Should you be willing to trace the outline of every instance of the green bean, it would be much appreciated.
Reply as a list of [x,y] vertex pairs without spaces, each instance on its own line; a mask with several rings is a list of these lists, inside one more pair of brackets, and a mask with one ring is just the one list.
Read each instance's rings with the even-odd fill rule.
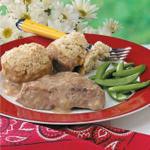
[[128,84],[132,82],[136,79],[137,79],[139,74],[137,73],[135,74],[134,74],[130,76],[121,78],[113,79],[103,79],[105,80],[101,79],[96,79],[95,82],[96,83],[103,86],[112,86],[123,85]]
[[104,73],[109,66],[110,64],[110,62],[105,62],[97,68],[96,74],[96,78],[98,78],[98,79],[102,78]]
[[132,66],[130,66],[125,69],[128,69],[135,68]]
[[133,74],[138,73],[140,74],[144,72],[146,67],[144,66],[146,65],[141,65],[137,66],[133,68],[125,70],[123,70],[116,72],[113,73],[113,76],[118,77],[123,77],[128,76]]
[[[126,67],[133,66],[134,66],[134,63],[126,63],[125,62],[124,67],[128,66]],[[117,67],[118,63],[113,63],[111,64],[115,67]]]
[[116,72],[120,71],[124,69],[124,62],[122,61],[120,62],[119,62],[116,68]]
[[104,73],[103,78],[104,79],[108,78],[112,76],[112,73],[116,71],[116,68],[111,68],[113,69],[110,69]]
[[135,65],[132,63],[128,63],[124,64],[124,66],[125,68],[132,67]]
[[112,92],[126,92],[134,90],[138,90],[144,88],[148,86],[150,86],[150,79],[149,81],[138,83],[133,84],[123,85],[118,86],[110,87],[108,90]]
[[125,93],[122,93],[112,92],[108,90],[108,94],[115,100],[119,101],[123,101],[127,99],[131,96],[132,92],[124,94]]
[[136,78],[134,81],[129,84],[141,83],[140,82],[140,80],[139,82]]
[[[116,70],[116,68],[113,68],[108,70],[104,73],[103,78],[104,79],[112,77],[112,72],[113,74]],[[128,64],[124,64],[124,68],[130,67],[133,66],[133,63],[126,63]]]

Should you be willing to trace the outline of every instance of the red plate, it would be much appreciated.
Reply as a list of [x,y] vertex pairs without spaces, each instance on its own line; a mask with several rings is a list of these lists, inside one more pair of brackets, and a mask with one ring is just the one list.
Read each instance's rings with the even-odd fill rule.
[[[83,124],[88,123],[99,122],[113,119],[121,117],[132,113],[142,109],[150,105],[150,87],[148,87],[144,89],[137,92],[127,101],[121,103],[112,107],[104,109],[105,110],[99,111],[86,113],[74,114],[54,114],[34,111],[27,108],[24,108],[11,103],[5,99],[1,96],[0,99],[0,111],[3,115],[28,121],[33,122],[47,124]],[[132,49],[126,60],[128,62],[133,62],[137,65],[142,64],[146,64],[147,68],[147,69],[141,77],[140,77],[142,82],[143,81],[150,80],[150,51],[147,49],[143,47],[128,41],[123,40],[121,39],[104,36],[99,35],[87,34],[86,37],[89,43],[93,44],[94,43],[99,40],[109,45],[114,48],[123,47],[128,47],[128,46],[132,47]],[[53,40],[42,38],[43,37],[34,36],[36,37],[31,37],[13,41],[6,44],[0,46],[1,55],[6,51],[14,47],[21,45],[21,44],[34,42],[39,43],[45,46],[46,46]]]

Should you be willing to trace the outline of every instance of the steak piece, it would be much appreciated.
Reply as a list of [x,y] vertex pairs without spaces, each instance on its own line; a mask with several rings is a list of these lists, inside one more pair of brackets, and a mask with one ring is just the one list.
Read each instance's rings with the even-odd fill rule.
[[73,108],[85,108],[93,110],[99,110],[103,108],[104,107],[105,99],[104,91],[97,85],[93,83],[94,82],[90,80],[85,77],[78,74],[79,73],[67,72],[62,72],[52,76],[48,75],[45,76],[35,81],[27,82],[29,83],[24,83],[20,93],[17,99],[18,102],[22,104],[22,105],[33,109],[46,110],[52,110],[60,112],[68,112]]

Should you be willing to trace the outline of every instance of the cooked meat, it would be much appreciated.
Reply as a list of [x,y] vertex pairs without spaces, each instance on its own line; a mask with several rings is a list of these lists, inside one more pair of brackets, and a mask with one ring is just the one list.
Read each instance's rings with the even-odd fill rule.
[[20,93],[17,100],[20,103],[24,106],[34,109],[45,110],[52,110],[66,112],[70,111],[73,108],[85,108],[93,110],[99,110],[103,108],[105,101],[105,96],[103,91],[99,86],[95,84],[90,80],[82,76],[77,73],[69,72],[62,72],[52,76],[47,75],[35,81],[27,82],[29,83],[24,83]]
[[46,48],[45,49],[42,45],[34,43],[29,43],[31,44],[25,44],[14,48],[9,51],[5,52],[1,59],[2,71],[3,75],[9,80],[13,82],[18,83],[35,80],[36,79],[45,75],[52,72],[52,63],[50,59],[49,58]]
[[87,52],[86,49],[88,47],[88,43],[85,38],[83,34],[77,32],[73,32],[70,34],[68,34],[59,39],[58,39],[51,43],[50,44],[47,48],[49,53],[50,58],[53,60],[53,65],[56,72],[65,71],[71,71],[77,66],[79,66],[83,64],[84,60],[85,57]]

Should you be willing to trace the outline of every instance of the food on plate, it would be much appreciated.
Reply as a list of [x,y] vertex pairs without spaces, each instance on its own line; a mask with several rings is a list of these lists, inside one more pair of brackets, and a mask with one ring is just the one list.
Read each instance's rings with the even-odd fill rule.
[[95,79],[95,82],[100,85],[104,86],[108,86],[108,87],[112,86],[125,85],[131,83],[137,79],[139,75],[138,73],[125,77],[121,78],[107,79]]
[[91,51],[97,51],[98,52],[99,58],[104,59],[109,57],[110,56],[110,52],[112,48],[109,46],[100,41],[98,41],[91,47]]
[[96,76],[96,78],[101,79],[103,78],[103,75],[107,68],[109,67],[110,63],[111,62],[104,62],[104,63],[97,67]]
[[7,95],[11,96],[16,97],[16,95],[20,92],[22,84],[20,83],[21,84],[13,82],[7,79],[3,78],[2,82],[1,82],[0,86],[4,88],[4,93]]
[[142,73],[145,71],[146,67],[144,64],[142,65],[140,65],[130,69],[124,70],[120,70],[113,73],[113,76],[118,77],[122,77],[130,75],[137,73],[141,74]]
[[150,85],[150,80],[147,80],[149,81],[138,83],[134,83],[136,84],[132,83],[134,84],[122,85],[108,88],[109,91],[112,92],[128,92],[134,90],[138,90],[142,88],[146,87]]
[[[103,80],[104,79],[112,77],[112,75],[115,71],[116,73],[117,67],[116,69],[117,65],[116,67],[110,69],[106,71],[105,72],[103,76]],[[135,64],[132,63],[127,63],[123,65],[124,69],[131,67]]]
[[80,73],[83,74],[89,73],[91,70],[95,69],[100,59],[104,59],[109,57],[110,55],[111,47],[110,47],[107,45],[99,41],[95,43],[91,48],[86,55],[84,62],[80,69]]
[[87,52],[86,49],[88,46],[89,45],[83,34],[82,34],[78,32],[73,32],[71,33],[66,35],[61,38],[58,39],[49,44],[50,45],[46,48],[48,49],[50,58],[53,60],[54,70],[55,68],[56,72],[65,71],[72,71],[74,68],[83,64],[85,57]]
[[52,63],[48,56],[47,50],[42,45],[34,43],[29,43],[31,44],[25,44],[14,48],[9,51],[5,52],[5,53],[1,58],[2,72],[5,77],[9,80],[13,82],[20,83],[34,80],[45,75],[49,73],[52,73]]
[[108,91],[108,93],[113,99],[118,101],[121,102],[131,97],[132,92],[122,93],[116,92],[112,92],[108,90],[107,93]]
[[86,50],[89,49],[89,45],[84,35],[78,32],[73,32],[71,33],[66,35],[60,38],[49,44],[49,46],[47,47],[49,54],[49,56],[53,61],[54,70],[57,72],[64,71],[72,71],[77,67],[79,67],[79,71],[81,74],[85,74],[89,72],[96,67],[98,60],[101,59],[105,58],[110,56],[110,52],[111,48],[105,44],[99,41],[97,42],[92,46],[91,46],[90,50]]
[[47,75],[35,81],[28,82],[23,84],[21,91],[17,99],[18,102],[22,104],[22,105],[33,109],[48,110],[54,110],[60,112],[67,112],[71,110],[73,108],[85,108],[93,110],[100,110],[104,107],[105,101],[105,97],[104,92],[99,86],[95,84],[90,80],[85,77],[80,75],[80,74],[73,72],[63,72],[52,75],[54,76]]
[[[106,64],[106,68],[107,67],[106,69],[108,70],[105,70],[105,73],[104,71],[102,79],[106,79],[109,78],[107,79],[111,78],[113,73],[117,71],[116,70],[117,65],[116,64],[118,63],[112,63],[113,66],[116,66],[110,69],[107,69],[108,68]],[[132,63],[128,63],[124,64],[124,68],[126,68],[124,69],[132,67],[134,64]],[[90,75],[90,79],[94,80],[94,79],[98,78],[96,76],[96,74],[91,76]],[[98,67],[97,68],[97,75],[98,73],[98,68],[100,69],[102,68],[100,66]]]
[[120,63],[112,63],[111,65],[115,67],[111,68],[113,67],[108,67],[110,66],[110,62],[105,62],[100,66],[98,67],[96,72],[95,75],[93,75],[89,78],[99,85],[106,89],[107,89],[108,94],[114,99],[118,101],[122,101],[127,99],[131,96],[134,91],[150,86],[150,81],[140,82],[138,80],[139,75],[143,73],[145,71],[146,67],[145,65],[141,65],[133,67],[135,65],[132,63],[125,63],[122,61],[118,62]]

